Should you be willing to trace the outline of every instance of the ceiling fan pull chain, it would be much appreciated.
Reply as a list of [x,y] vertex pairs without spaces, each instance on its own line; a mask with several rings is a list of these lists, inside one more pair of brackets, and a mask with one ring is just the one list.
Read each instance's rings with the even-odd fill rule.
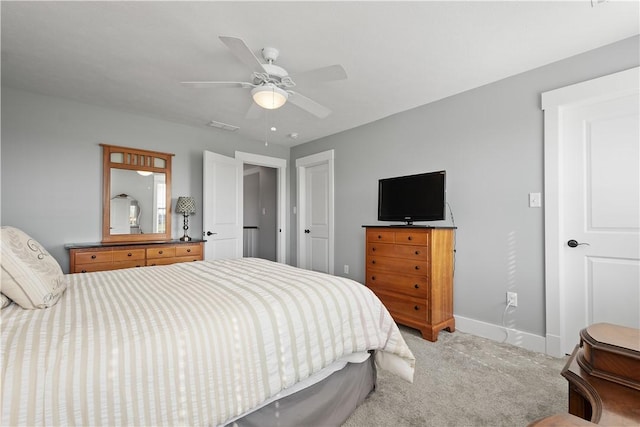
[[265,146],[268,146],[268,119],[269,111],[267,108],[265,111]]

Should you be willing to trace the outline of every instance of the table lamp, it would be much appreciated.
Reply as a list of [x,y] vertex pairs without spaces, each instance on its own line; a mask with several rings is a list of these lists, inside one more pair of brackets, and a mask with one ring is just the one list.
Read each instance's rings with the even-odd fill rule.
[[195,205],[195,201],[193,197],[178,197],[176,204],[176,213],[181,213],[184,217],[184,223],[183,228],[184,232],[184,236],[178,240],[185,241],[190,241],[193,239],[188,236],[188,217],[196,212]]

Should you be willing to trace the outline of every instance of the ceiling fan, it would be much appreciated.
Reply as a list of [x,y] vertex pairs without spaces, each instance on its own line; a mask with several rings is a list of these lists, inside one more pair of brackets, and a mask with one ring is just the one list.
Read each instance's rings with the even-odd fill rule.
[[[292,90],[296,85],[293,79],[284,68],[274,64],[279,54],[278,49],[271,47],[262,48],[262,56],[266,62],[262,64],[241,38],[226,36],[219,36],[220,40],[226,45],[237,58],[252,70],[251,81],[247,82],[227,81],[189,81],[181,82],[182,85],[197,88],[213,88],[236,87],[251,90],[252,97],[255,102],[247,113],[247,117],[252,118],[257,116],[261,110],[257,106],[267,109],[276,109],[288,102],[319,118],[325,118],[331,113],[330,109],[303,95]],[[295,76],[296,81],[313,82],[322,82],[340,80],[348,78],[344,69],[341,65],[333,65],[301,73]]]

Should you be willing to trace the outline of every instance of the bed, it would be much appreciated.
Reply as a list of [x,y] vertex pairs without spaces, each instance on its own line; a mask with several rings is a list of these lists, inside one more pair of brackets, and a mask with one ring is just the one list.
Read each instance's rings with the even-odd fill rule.
[[375,368],[386,369],[411,382],[415,360],[386,309],[367,287],[347,279],[305,270],[260,259],[246,258],[230,260],[206,261],[82,274],[64,275],[66,291],[60,292],[54,305],[43,309],[25,309],[15,302],[2,309],[2,425],[340,425],[375,386]]

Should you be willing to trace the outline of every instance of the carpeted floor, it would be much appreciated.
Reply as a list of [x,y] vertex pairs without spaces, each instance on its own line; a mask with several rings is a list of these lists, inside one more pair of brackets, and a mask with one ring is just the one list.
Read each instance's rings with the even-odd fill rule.
[[436,344],[421,339],[418,331],[400,326],[402,334],[416,357],[416,371],[412,385],[385,371],[378,371],[378,387],[343,425],[343,427],[390,426],[524,426],[537,419],[553,414],[567,411],[567,381],[559,374],[567,359],[558,359],[457,331],[453,333],[442,331]]

